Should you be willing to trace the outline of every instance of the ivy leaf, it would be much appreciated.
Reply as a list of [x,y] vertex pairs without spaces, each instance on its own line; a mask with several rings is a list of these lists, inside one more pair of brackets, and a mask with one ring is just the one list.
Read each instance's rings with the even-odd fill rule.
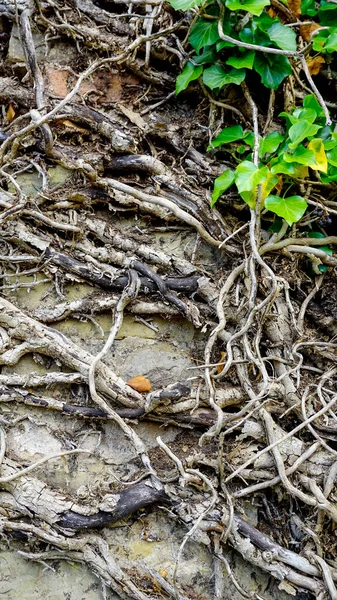
[[283,50],[290,51],[296,51],[297,46],[296,41],[296,33],[292,29],[281,24],[280,22],[275,22],[267,31],[270,38],[277,46]]
[[277,160],[271,167],[271,172],[274,174],[284,174],[288,175],[292,177],[296,177],[304,179],[308,176],[308,168],[306,165],[302,165],[297,163],[288,163],[282,158]]
[[335,24],[337,21],[337,9],[336,4],[331,2],[327,2],[323,0],[321,0],[319,4],[319,9],[318,13],[319,21],[320,25],[327,26],[331,26],[331,24]]
[[212,194],[211,207],[213,207],[216,202],[221,195],[231,186],[234,181],[235,177],[235,173],[229,169],[228,169],[217,178],[215,179],[214,184],[214,189]]
[[198,19],[198,20],[192,29],[190,34],[189,41],[193,48],[198,52],[202,47],[211,45],[215,43],[219,39],[218,28],[218,21],[209,20],[203,19]]
[[303,145],[299,145],[296,149],[292,154],[288,153],[283,153],[283,160],[288,163],[297,163],[308,166],[311,166],[311,164],[316,164],[314,151],[304,147]]
[[309,167],[314,170],[318,170],[326,173],[328,168],[328,164],[323,142],[321,138],[315,138],[310,141],[308,145],[308,149],[314,153],[315,159],[314,163],[312,164],[307,163]]
[[176,10],[186,11],[194,7],[199,6],[202,4],[203,0],[168,0],[172,7]]
[[254,15],[259,16],[262,12],[264,8],[270,4],[270,0],[226,0],[226,5],[229,9],[234,11],[239,10],[244,10]]
[[279,233],[282,227],[283,223],[282,219],[276,219],[274,223],[273,223],[269,226],[267,231],[270,232],[275,233]]
[[335,3],[328,0],[321,0],[320,5],[320,9],[318,9],[322,12],[327,11],[332,11],[336,9]]
[[242,42],[263,46],[270,46],[270,40],[269,36],[260,29],[254,26],[254,22],[253,21],[251,27],[246,27],[239,32],[239,37]]
[[256,205],[256,202],[257,194],[256,190],[252,190],[254,191],[242,191],[240,194],[240,195],[245,202],[250,208],[254,209]]
[[319,117],[324,117],[324,112],[321,106],[317,100],[314,94],[308,94],[308,95],[304,97],[303,103],[303,107],[309,109],[313,109],[316,113],[318,118]]
[[263,12],[259,17],[253,17],[252,22],[252,26],[258,28],[256,29],[266,33],[276,20],[270,16],[267,12]]
[[283,198],[273,195],[271,195],[266,198],[265,203],[265,208],[276,214],[284,219],[288,224],[290,226],[295,222],[299,221],[304,214],[307,207],[307,203],[303,197],[299,196],[292,196],[287,198]]
[[214,89],[221,88],[225,85],[233,83],[237,85],[241,84],[244,79],[245,79],[246,73],[244,69],[236,70],[238,69],[232,69],[226,72],[220,65],[215,65],[203,71],[203,81],[210,89]]
[[252,69],[254,63],[255,53],[254,51],[250,51],[244,53],[237,57],[230,57],[226,62],[226,64],[236,68],[238,69],[245,68]]
[[315,135],[322,126],[313,124],[305,120],[303,120],[298,122],[291,126],[288,133],[292,143],[289,144],[289,148],[294,149],[298,146],[298,144],[304,140],[304,139],[309,137]]
[[317,113],[314,109],[310,108],[306,108],[302,109],[298,108],[293,111],[293,112],[291,116],[292,125],[293,124],[300,120],[305,120],[313,124],[317,117]]
[[[223,41],[225,40],[221,40],[216,43],[216,48],[217,52],[219,52],[224,48],[231,47],[235,47],[235,44],[231,42]],[[234,35],[232,34],[231,38],[232,37],[235,39]]]
[[288,58],[282,55],[274,55],[257,53],[254,62],[254,68],[260,75],[262,83],[269,89],[277,89],[283,80],[292,73],[292,68]]
[[328,173],[327,175],[323,174],[321,176],[321,181],[324,183],[328,183],[337,181],[337,166],[331,166],[329,165]]
[[259,168],[250,161],[244,161],[240,163],[236,169],[235,176],[235,182],[237,186],[239,193],[247,191],[252,191],[258,185],[262,183],[266,180],[269,172],[268,167],[266,166]]
[[325,43],[323,50],[329,52],[329,53],[337,51],[337,33],[335,32],[330,34]]
[[205,46],[201,55],[195,55],[192,57],[193,63],[195,63],[198,65],[208,63],[213,63],[217,60],[216,54],[214,50],[214,47],[210,46]]
[[262,138],[260,142],[259,153],[260,159],[267,153],[271,154],[276,151],[279,146],[284,140],[284,136],[277,132],[273,132],[269,134],[264,138]]
[[177,77],[176,82],[176,95],[187,88],[190,82],[199,78],[203,71],[203,67],[201,66],[195,67],[190,61],[185,66],[181,74]]
[[254,148],[255,138],[254,133],[250,131],[246,132],[243,139],[245,143],[253,149]]
[[330,151],[332,149],[336,147],[337,143],[336,141],[332,140],[328,140],[324,141],[324,148],[326,151]]
[[327,52],[331,53],[332,52],[337,51],[337,28],[334,27],[327,30],[320,31],[317,35],[314,36],[313,41],[313,50],[321,52]]
[[211,143],[207,150],[208,151],[219,146],[243,139],[245,134],[241,125],[237,125],[225,128],[224,128],[216,137]]
[[336,147],[331,150],[333,151],[328,152],[327,156],[329,164],[335,167],[337,167],[337,149]]
[[327,30],[322,30],[324,31],[319,31],[313,38],[312,42],[313,48],[316,51],[321,52],[329,36],[329,31]]
[[262,201],[269,195],[273,188],[277,186],[279,180],[278,176],[273,174],[269,171],[267,174],[267,178],[266,179],[262,184],[262,191],[261,195]]
[[302,0],[301,6],[301,10],[303,15],[315,16],[318,12],[315,5],[315,0]]

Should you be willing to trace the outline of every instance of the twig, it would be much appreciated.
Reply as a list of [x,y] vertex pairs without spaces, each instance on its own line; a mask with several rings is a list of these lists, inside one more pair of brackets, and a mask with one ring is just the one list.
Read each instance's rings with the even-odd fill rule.
[[72,450],[56,453],[45,457],[37,461],[33,464],[21,470],[14,473],[14,474],[3,477],[0,477],[0,484],[7,483],[19,478],[23,476],[45,463],[56,458],[62,458],[62,457],[74,454],[91,454],[91,452],[87,450],[79,449]]

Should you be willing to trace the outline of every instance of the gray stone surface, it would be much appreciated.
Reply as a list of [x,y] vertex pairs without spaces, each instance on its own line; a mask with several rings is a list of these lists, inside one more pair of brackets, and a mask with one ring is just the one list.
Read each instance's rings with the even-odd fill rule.
[[104,596],[101,582],[87,567],[76,563],[68,563],[64,561],[53,561],[50,565],[28,561],[16,551],[8,551],[5,546],[0,547],[0,598],[6,600],[104,600],[118,600],[117,596],[109,590],[104,590],[106,595]]
[[[16,182],[20,187],[23,193],[24,194],[29,197],[35,197],[38,192],[42,190],[43,180],[40,174],[35,169],[32,173],[28,172],[20,174],[15,177]],[[59,165],[49,168],[47,174],[49,181],[49,188],[56,189],[62,186],[72,175],[70,171]],[[9,192],[15,193],[15,188],[10,182],[9,187]]]
[[[17,25],[13,23],[9,45],[7,58],[10,63],[25,63],[25,56],[19,33]],[[45,47],[44,35],[37,32],[34,32],[33,36],[36,54],[39,61],[45,58],[46,46]]]

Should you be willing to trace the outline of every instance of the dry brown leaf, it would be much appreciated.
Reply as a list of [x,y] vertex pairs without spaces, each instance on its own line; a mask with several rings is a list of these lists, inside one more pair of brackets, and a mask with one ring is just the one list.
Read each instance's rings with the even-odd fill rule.
[[296,17],[299,17],[301,14],[301,0],[288,0],[288,7]]
[[152,387],[150,382],[150,380],[141,375],[136,376],[130,379],[126,382],[130,387],[137,391],[141,393],[143,392],[147,392],[151,391]]
[[15,111],[14,107],[12,103],[10,103],[6,113],[6,117],[8,122],[12,122],[15,116]]
[[225,352],[221,352],[220,356],[220,360],[219,363],[221,363],[217,365],[217,371],[219,375],[222,372],[224,365],[226,361],[227,353]]
[[165,580],[168,576],[168,572],[165,570],[161,568],[161,569],[158,570],[158,572]]
[[307,58],[306,60],[308,68],[310,75],[317,75],[320,71],[322,66],[325,62],[324,58],[323,57],[319,55],[319,56]]
[[273,18],[277,17],[277,13],[275,9],[272,7],[271,7],[266,11],[268,15],[272,18]]
[[302,25],[300,28],[300,34],[303,39],[308,42],[310,42],[311,41],[311,37],[313,32],[320,27],[317,23],[313,22],[309,25]]
[[77,132],[84,133],[89,133],[89,130],[80,126],[79,126],[75,123],[67,119],[61,119],[56,122],[59,124],[61,124],[67,128]]
[[118,104],[118,106],[121,111],[128,119],[143,131],[147,131],[148,127],[146,121],[142,118],[140,114],[128,108],[122,104]]

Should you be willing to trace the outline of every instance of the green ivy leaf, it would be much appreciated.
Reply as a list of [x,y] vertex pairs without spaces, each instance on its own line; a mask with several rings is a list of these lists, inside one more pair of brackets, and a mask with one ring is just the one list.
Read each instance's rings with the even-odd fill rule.
[[336,9],[336,7],[335,3],[328,0],[321,0],[320,3],[320,9],[319,7],[320,12],[328,11],[332,11]]
[[317,117],[317,113],[314,109],[310,108],[298,108],[293,111],[293,112],[291,116],[291,120],[294,125],[297,121],[304,120],[305,120],[313,124]]
[[328,161],[329,164],[335,167],[337,167],[337,147],[334,147],[332,150],[327,153],[327,157]]
[[292,29],[287,27],[283,25],[279,22],[275,22],[267,31],[271,41],[283,50],[290,51],[296,51],[297,46],[296,39],[296,33]]
[[199,6],[202,4],[203,0],[168,0],[172,7],[176,10],[186,11],[194,7]]
[[212,194],[211,207],[213,207],[216,202],[221,195],[233,184],[235,177],[235,173],[229,169],[228,169],[217,178],[215,179],[214,184],[214,189]]
[[257,194],[255,190],[253,191],[242,191],[240,194],[241,197],[244,201],[250,208],[254,209],[256,205],[256,200]]
[[311,136],[314,136],[321,127],[320,125],[316,125],[309,122],[305,120],[301,120],[290,127],[288,134],[291,141],[288,148],[294,149],[305,139]]
[[250,131],[249,131],[247,132],[246,132],[243,139],[245,143],[253,149],[254,148],[255,138],[254,133]]
[[276,161],[271,167],[271,172],[274,174],[285,174],[290,176],[293,177],[295,176],[295,167],[293,163],[286,163],[284,160],[280,159],[276,159]]
[[270,0],[226,0],[226,5],[229,9],[234,11],[239,10],[244,10],[254,15],[259,16],[262,12],[264,8],[270,4]]
[[185,66],[181,74],[177,77],[176,82],[176,95],[187,88],[190,82],[199,78],[203,71],[203,67],[201,66],[195,67],[190,61]]
[[[233,43],[222,40],[221,40],[216,43],[216,48],[217,52],[219,52],[223,49],[229,47],[235,47],[235,44]],[[231,36],[235,39],[234,35]]]
[[277,89],[283,80],[292,73],[292,67],[287,57],[280,55],[265,54],[257,53],[254,62],[254,68],[260,75],[262,83],[269,89]]
[[336,147],[337,143],[335,140],[326,140],[323,145],[325,150],[328,151]]
[[303,15],[315,16],[318,12],[315,5],[315,0],[302,0],[301,5],[301,11]]
[[321,181],[324,183],[329,183],[337,181],[337,167],[334,166],[330,166],[328,170],[328,174],[326,175],[323,173],[320,174],[321,178]]
[[325,30],[321,31],[316,35],[314,36],[313,41],[313,50],[321,52],[327,52],[331,53],[332,52],[337,51],[337,28],[330,28],[329,30]]
[[253,28],[265,32],[266,34],[268,30],[276,21],[276,19],[272,17],[265,12],[264,12],[258,17],[253,17],[252,22],[251,20],[251,25]]
[[257,28],[254,29],[253,22],[251,27],[246,27],[239,32],[239,38],[242,42],[263,46],[270,46],[270,40],[269,36],[259,29]]
[[238,69],[232,69],[226,72],[220,65],[215,65],[203,71],[203,81],[210,89],[214,89],[221,88],[225,85],[232,83],[238,85],[245,79],[246,73],[244,69],[236,70]]
[[288,224],[290,226],[295,222],[299,221],[304,214],[307,207],[307,203],[303,197],[299,196],[293,196],[286,198],[282,198],[278,196],[273,195],[269,195],[265,201],[265,208],[273,212],[284,219]]
[[313,109],[316,113],[318,118],[319,117],[325,117],[324,112],[321,106],[316,98],[314,94],[308,94],[308,95],[304,97],[303,103],[303,107],[307,109]]
[[266,153],[270,154],[276,151],[279,146],[284,140],[284,136],[277,132],[273,132],[269,134],[264,138],[262,138],[260,142],[259,153],[261,159]]
[[215,43],[219,38],[218,29],[218,21],[202,19],[201,17],[196,23],[192,29],[189,39],[190,43],[194,49],[198,52],[202,47],[211,45]]
[[315,155],[313,151],[306,148],[302,145],[299,145],[296,149],[293,154],[285,153],[283,155],[283,160],[288,163],[297,163],[305,165],[315,164],[316,162]]
[[201,55],[194,55],[192,58],[193,63],[195,63],[198,65],[208,63],[214,63],[217,59],[216,52],[215,54],[214,46],[205,46]]
[[247,146],[243,145],[239,145],[236,149],[236,153],[240,155],[247,153]]
[[237,57],[230,57],[226,62],[226,64],[236,68],[238,69],[245,68],[252,69],[254,63],[255,53],[254,51],[250,51],[244,53]]
[[237,186],[239,193],[247,191],[253,191],[256,186],[260,184],[267,179],[268,173],[269,171],[267,166],[259,168],[250,161],[244,161],[240,163],[236,169],[235,176],[235,182]]
[[330,34],[324,45],[324,51],[326,51],[330,53],[333,52],[337,51],[337,33],[335,32]]
[[313,47],[314,50],[320,52],[322,51],[326,41],[329,36],[329,31],[325,30],[324,32],[324,30],[319,32],[313,37],[312,43]]
[[245,134],[241,125],[237,125],[225,128],[216,136],[216,137],[211,143],[211,144],[207,149],[207,151],[222,145],[226,144],[243,139]]
[[273,223],[269,226],[267,231],[270,232],[275,233],[279,233],[282,227],[283,223],[282,219],[276,219],[274,223]]
[[318,17],[320,25],[325,26],[331,26],[331,24],[337,23],[337,8],[336,4],[331,2],[327,2],[323,0],[321,0],[319,3]]

